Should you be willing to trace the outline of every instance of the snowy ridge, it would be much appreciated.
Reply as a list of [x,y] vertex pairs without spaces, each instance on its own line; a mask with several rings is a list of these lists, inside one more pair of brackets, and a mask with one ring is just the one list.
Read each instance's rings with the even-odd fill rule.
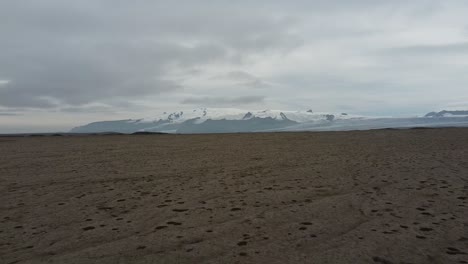
[[362,116],[350,115],[343,113],[335,114],[337,113],[329,113],[306,111],[293,111],[271,110],[246,110],[231,108],[198,108],[188,111],[168,112],[164,112],[159,115],[142,119],[138,122],[156,122],[162,120],[167,120],[172,123],[181,123],[188,120],[197,119],[197,123],[201,123],[209,119],[214,120],[220,120],[224,119],[229,120],[243,120],[256,117],[259,118],[266,118],[268,117],[279,120],[283,120],[288,119],[297,122],[302,122],[326,120],[328,116],[333,115],[335,120],[359,118],[365,118]]
[[468,111],[460,110],[446,111],[448,110],[443,110],[439,112],[431,112],[425,115],[425,117],[435,118],[440,117],[468,117]]
[[133,119],[96,122],[74,128],[69,132],[78,133],[91,133],[114,132],[124,133],[145,132],[186,133],[224,133],[280,131],[328,131],[351,130],[361,130],[385,128],[436,127],[447,126],[468,127],[468,111],[452,111],[432,112],[423,117],[392,118],[388,117],[368,117],[338,113],[329,113],[305,111],[257,110],[244,110],[232,108],[198,108],[196,109],[173,112],[162,112],[161,114],[141,119]]

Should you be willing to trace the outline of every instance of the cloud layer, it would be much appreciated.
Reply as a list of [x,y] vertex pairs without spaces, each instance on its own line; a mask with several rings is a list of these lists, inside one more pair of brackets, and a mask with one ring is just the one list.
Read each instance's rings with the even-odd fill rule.
[[0,109],[4,113],[0,118],[0,126],[18,117],[11,114],[13,110],[28,122],[39,111],[55,117],[58,125],[70,116],[83,115],[83,119],[112,118],[127,115],[148,115],[163,108],[176,109],[193,105],[244,107],[248,105],[270,108],[303,109],[311,107],[325,111],[354,111],[359,113],[406,114],[421,113],[456,104],[468,96],[468,23],[465,15],[468,11],[468,3],[463,0],[376,1],[372,0],[344,1],[296,1],[292,3],[276,0],[267,3],[248,1],[110,1],[8,0],[0,3]]

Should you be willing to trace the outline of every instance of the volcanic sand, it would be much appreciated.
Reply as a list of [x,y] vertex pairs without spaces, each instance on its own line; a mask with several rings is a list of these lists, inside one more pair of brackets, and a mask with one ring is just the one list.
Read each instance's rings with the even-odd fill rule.
[[468,129],[413,129],[349,132],[185,135],[0,137],[0,263],[384,263],[468,263]]

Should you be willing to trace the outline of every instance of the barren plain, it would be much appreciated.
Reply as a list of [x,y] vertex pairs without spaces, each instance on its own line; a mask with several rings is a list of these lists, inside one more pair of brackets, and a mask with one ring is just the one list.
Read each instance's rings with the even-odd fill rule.
[[343,132],[182,135],[49,136],[45,137],[0,137],[0,263],[383,263],[468,263],[468,129],[410,129]]

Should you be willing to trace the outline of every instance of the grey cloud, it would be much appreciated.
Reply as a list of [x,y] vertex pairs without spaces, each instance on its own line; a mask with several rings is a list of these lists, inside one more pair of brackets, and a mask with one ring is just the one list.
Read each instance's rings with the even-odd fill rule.
[[14,113],[4,112],[6,113],[0,112],[0,116],[18,116],[23,114],[20,113]]
[[19,108],[17,107],[26,108],[51,108],[57,105],[46,98],[43,97],[42,94],[38,94],[32,95],[34,94],[27,92],[29,91],[24,91],[20,89],[15,89],[15,87],[11,82],[3,87],[0,91],[0,106],[11,108]]
[[[169,65],[190,65],[209,62],[225,55],[220,48],[204,45],[189,48],[162,43],[148,43],[134,47],[125,42],[114,45],[104,42],[87,49],[84,44],[67,46],[60,43],[51,43],[53,50],[47,47],[38,47],[18,53],[0,53],[0,72],[8,76],[12,81],[0,89],[0,104],[10,106],[53,107],[54,105],[46,102],[38,97],[45,96],[55,98],[59,101],[68,104],[82,104],[117,96],[133,97],[164,92],[171,92],[182,88],[177,81],[163,79],[167,72],[165,68]],[[4,44],[0,44],[1,49]]]
[[233,80],[244,81],[248,81],[257,80],[258,78],[251,74],[247,72],[243,71],[233,71],[229,72],[224,75],[219,76],[220,78],[235,79]]
[[213,79],[226,80],[230,81],[231,82],[236,86],[242,86],[252,88],[266,88],[270,87],[270,84],[264,81],[260,78],[253,75],[247,72],[243,71],[232,71],[225,74],[215,76]]
[[15,108],[10,108],[0,107],[0,116],[18,116],[23,114],[22,112],[21,114],[21,109]]
[[79,105],[75,106],[73,105],[58,107],[57,111],[68,113],[115,113],[119,111],[131,110],[138,111],[145,110],[147,107],[138,104],[128,100],[128,98],[124,97],[122,98],[114,98],[110,100],[104,100],[103,103],[87,105]]
[[243,6],[233,5],[231,9],[222,4],[203,5],[187,2],[182,5],[160,1],[131,3],[108,1],[91,1],[69,2],[47,0],[39,2],[20,1],[0,2],[0,33],[2,37],[0,44],[0,74],[12,82],[0,91],[0,105],[11,107],[53,108],[62,105],[82,105],[115,97],[140,98],[144,96],[177,91],[183,87],[179,80],[171,78],[171,71],[175,69],[188,69],[213,63],[239,63],[253,53],[292,47],[301,41],[288,33],[289,21],[247,10]]
[[81,107],[64,107],[60,108],[60,111],[64,112],[75,113],[96,113],[109,112],[113,112],[116,110],[110,106],[83,106]]
[[255,80],[253,80],[248,82],[242,83],[240,84],[247,87],[256,88],[266,88],[270,87],[270,84],[263,81],[259,79]]
[[345,77],[332,73],[327,74],[310,74],[307,76],[301,76],[295,75],[283,76],[277,79],[277,82],[287,84],[288,90],[290,94],[300,94],[300,89],[308,88],[315,91],[319,94],[337,94],[341,96],[349,91],[358,90],[366,94],[375,93],[375,92],[379,93],[379,90],[392,91],[397,85],[394,83],[382,80],[362,80]]
[[468,42],[461,42],[457,43],[442,44],[422,45],[416,45],[400,47],[392,48],[385,50],[384,53],[397,54],[409,55],[430,54],[443,54],[460,53],[464,53],[468,52]]
[[241,105],[245,105],[264,102],[265,98],[264,96],[241,96],[239,97],[209,97],[189,98],[185,99],[180,103],[185,104],[207,106],[224,106]]

